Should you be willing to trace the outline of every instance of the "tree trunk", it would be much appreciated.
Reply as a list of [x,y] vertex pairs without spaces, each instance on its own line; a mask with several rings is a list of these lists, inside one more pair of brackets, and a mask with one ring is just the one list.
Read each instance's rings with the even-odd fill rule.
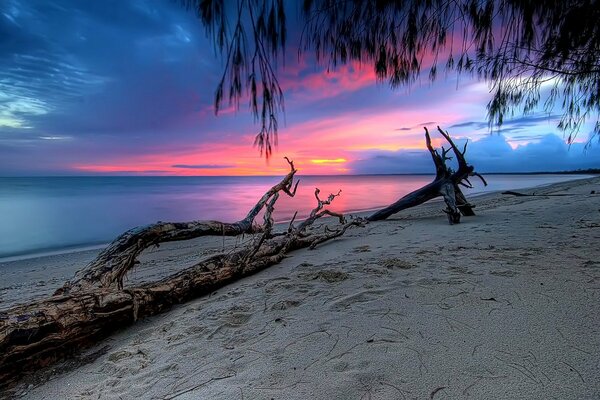
[[[199,221],[188,223],[159,223],[128,231],[118,238],[72,280],[68,282],[50,298],[0,312],[0,390],[9,386],[24,374],[48,365],[98,341],[117,329],[124,327],[141,318],[157,314],[171,307],[210,292],[236,279],[254,273],[279,262],[291,251],[307,247],[313,248],[318,244],[342,235],[349,227],[363,224],[361,218],[346,222],[342,215],[322,209],[338,195],[330,195],[327,200],[320,200],[318,188],[315,193],[317,202],[308,219],[295,227],[292,220],[286,232],[274,234],[272,213],[280,191],[294,197],[296,186],[291,184],[296,170],[288,160],[292,172],[265,194],[244,220],[231,224],[214,221]],[[237,235],[243,233],[259,233],[260,237],[249,246],[232,253],[215,255],[164,279],[132,288],[123,288],[123,279],[143,249],[159,243],[208,235]],[[324,215],[339,217],[339,228],[320,230],[313,227],[313,223]],[[254,219],[264,207],[264,225],[254,225]]]
[[[486,186],[488,184],[480,174],[474,172],[474,167],[467,164],[465,158],[467,143],[462,151],[458,149],[448,133],[443,131],[438,125],[438,130],[450,145],[450,149],[441,148],[442,154],[432,147],[429,131],[425,128],[426,145],[436,168],[436,176],[432,182],[404,196],[394,203],[370,215],[367,220],[372,221],[383,220],[398,212],[424,203],[438,197],[443,197],[446,204],[446,211],[450,224],[459,223],[461,215],[468,216],[476,215],[473,210],[474,206],[468,202],[459,186],[472,187],[467,178],[474,176],[478,176]],[[446,165],[446,160],[452,159],[446,155],[452,150],[458,162],[458,170],[454,171]]]
[[[278,263],[291,251],[306,247],[313,248],[319,244],[340,236],[351,226],[363,225],[366,221],[358,217],[347,223],[344,216],[325,209],[340,193],[330,195],[323,201],[319,196],[319,189],[314,190],[317,204],[306,220],[294,226],[294,217],[286,232],[274,233],[272,213],[281,192],[291,197],[295,196],[298,180],[294,184],[295,169],[293,163],[287,159],[291,171],[277,184],[265,193],[244,219],[234,223],[225,223],[217,221],[198,221],[183,223],[160,222],[128,231],[120,236],[104,250],[85,268],[80,271],[50,298],[0,312],[0,390],[12,384],[23,374],[50,364],[94,343],[119,328],[127,326],[140,318],[157,314],[172,306],[208,293],[234,280]],[[131,288],[123,288],[123,280],[144,249],[164,242],[184,240],[210,235],[223,236],[234,236],[243,234],[255,234],[259,237],[249,246],[231,253],[215,255],[177,273],[158,281]],[[461,215],[475,215],[458,185],[469,186],[468,176],[478,176],[485,181],[464,159],[465,148],[462,152],[457,149],[449,135],[438,127],[439,131],[448,142],[458,161],[459,169],[453,172],[445,163],[449,150],[442,148],[441,156],[432,146],[429,132],[425,129],[426,143],[436,168],[436,176],[433,182],[405,196],[393,204],[371,215],[367,220],[374,221],[384,219],[397,212],[423,203],[439,196],[443,196],[450,223],[459,223]],[[313,223],[325,215],[337,217],[340,222],[336,229],[317,229]],[[264,209],[263,225],[255,224],[255,218]]]

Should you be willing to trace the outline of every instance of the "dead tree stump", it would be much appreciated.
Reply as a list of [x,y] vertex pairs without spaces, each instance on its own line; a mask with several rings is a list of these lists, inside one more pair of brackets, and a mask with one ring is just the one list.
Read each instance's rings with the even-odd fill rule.
[[[441,154],[432,146],[429,131],[425,128],[426,145],[436,168],[436,175],[433,181],[427,185],[404,196],[394,203],[374,213],[367,218],[370,221],[382,220],[405,209],[417,206],[438,197],[443,197],[447,208],[443,211],[447,214],[450,225],[460,223],[461,215],[470,216],[476,215],[473,210],[474,206],[468,202],[460,186],[472,188],[469,177],[476,176],[486,185],[488,184],[483,177],[474,171],[474,167],[466,163],[465,156],[467,144],[466,142],[462,151],[458,149],[449,134],[445,132],[438,126],[438,131],[450,145],[450,149],[441,148]],[[445,163],[452,158],[447,155],[451,150],[454,154],[458,165],[456,172]]]

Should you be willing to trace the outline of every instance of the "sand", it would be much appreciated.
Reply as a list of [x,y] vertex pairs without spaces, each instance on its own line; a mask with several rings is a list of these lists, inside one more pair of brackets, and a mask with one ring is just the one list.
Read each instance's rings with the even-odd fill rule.
[[[122,330],[85,353],[89,356],[57,366],[20,385],[17,394],[29,399],[510,399],[599,399],[600,391],[600,195],[589,195],[593,189],[600,194],[600,177],[536,188],[535,193],[570,194],[566,196],[515,197],[489,193],[474,200],[478,215],[453,226],[448,225],[438,202],[404,212],[391,219],[349,231],[344,237],[314,249],[297,251],[278,265],[227,286],[218,291]],[[96,253],[90,251],[3,264],[0,307],[50,292]],[[133,282],[148,280],[193,262],[201,252],[217,251],[224,245],[220,239],[202,251],[194,242],[169,244],[144,256]],[[240,245],[233,238],[225,246]]]

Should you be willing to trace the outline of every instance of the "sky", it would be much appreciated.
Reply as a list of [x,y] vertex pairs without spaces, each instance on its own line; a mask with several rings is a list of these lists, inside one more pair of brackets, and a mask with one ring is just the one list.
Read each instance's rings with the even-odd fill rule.
[[560,110],[550,114],[540,111],[524,116],[518,114],[491,132],[486,120],[486,105],[491,96],[487,84],[465,76],[441,75],[433,84],[425,77],[407,89],[391,90],[386,83],[377,83],[371,66],[346,65],[329,72],[306,57],[299,61],[293,57],[278,71],[287,106],[279,129],[279,143],[268,163],[252,144],[259,128],[243,102],[239,110],[227,107],[215,117],[212,98],[224,65],[195,15],[173,0],[118,0],[92,1],[68,0],[1,0],[0,5],[0,176],[97,175],[279,175],[288,169],[283,157],[291,157],[302,174],[377,174],[434,172],[432,163],[424,145],[423,126],[435,131],[436,124],[449,131],[460,143],[469,140],[467,159],[481,172],[529,172],[600,168],[600,150],[597,145],[584,151],[591,127],[585,125],[570,148],[556,127]]

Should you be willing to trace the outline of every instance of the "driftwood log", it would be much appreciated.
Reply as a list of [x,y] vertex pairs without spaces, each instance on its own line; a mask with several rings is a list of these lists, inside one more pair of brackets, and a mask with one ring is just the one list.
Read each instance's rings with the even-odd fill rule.
[[[457,148],[449,134],[438,127],[440,133],[450,145],[449,149],[441,148],[441,153],[432,147],[429,131],[425,128],[426,145],[436,168],[436,178],[427,185],[403,197],[396,202],[365,219],[357,218],[347,222],[343,215],[325,209],[340,193],[330,195],[324,200],[319,197],[319,189],[314,190],[317,204],[306,220],[294,225],[295,215],[285,232],[274,232],[273,210],[281,192],[293,198],[298,185],[294,178],[297,171],[289,159],[290,172],[277,184],[267,191],[242,220],[232,223],[213,221],[196,221],[184,223],[172,223],[160,222],[125,232],[100,253],[98,257],[55,292],[50,298],[0,311],[0,391],[14,384],[20,376],[64,358],[96,342],[117,329],[127,326],[140,318],[154,315],[171,307],[210,292],[232,281],[278,263],[291,251],[302,248],[313,248],[319,244],[342,235],[352,226],[359,226],[371,221],[382,220],[402,210],[419,205],[437,197],[443,197],[447,207],[445,211],[451,224],[460,222],[461,215],[474,215],[473,208],[461,191],[460,186],[472,187],[468,178],[476,175],[486,184],[485,180],[465,161],[466,143],[462,151]],[[123,280],[135,265],[139,256],[145,249],[165,242],[186,240],[206,236],[234,236],[252,233],[255,240],[249,245],[233,252],[211,256],[179,272],[158,281],[134,287],[124,287]],[[340,223],[333,228],[314,226],[314,222],[324,216],[337,217]],[[455,172],[446,164],[450,150],[455,155],[459,168]],[[261,211],[265,211],[262,225],[255,222]]]
[[[324,209],[337,195],[331,195],[325,200],[319,199],[319,189],[315,191],[317,205],[306,220],[295,226],[293,219],[286,232],[274,233],[272,213],[280,192],[294,197],[298,182],[294,183],[295,167],[289,159],[290,173],[268,191],[243,220],[231,224],[214,221],[199,221],[187,223],[158,223],[126,232],[100,253],[98,257],[61,288],[50,298],[19,306],[0,313],[0,391],[10,386],[22,375],[50,364],[95,343],[115,330],[126,326],[141,318],[157,314],[172,306],[208,293],[240,277],[251,274],[279,262],[291,251],[306,247],[313,248],[319,244],[342,235],[349,227],[363,224],[362,219],[345,220],[344,216]],[[211,256],[186,269],[158,281],[131,288],[123,288],[123,280],[127,273],[136,263],[136,259],[144,249],[168,241],[183,240],[209,235],[237,235],[257,232],[258,238],[248,246],[234,252]],[[333,229],[313,226],[314,222],[326,215],[338,217],[340,224]],[[264,221],[262,225],[255,224],[254,220],[264,208]]]
[[[474,216],[474,205],[469,203],[460,187],[473,188],[468,178],[475,176],[481,179],[483,183],[487,186],[485,179],[475,171],[473,166],[467,164],[465,157],[467,142],[462,150],[458,149],[448,132],[443,131],[439,126],[437,128],[439,132],[451,147],[446,149],[442,146],[441,153],[433,148],[429,131],[425,128],[426,145],[436,168],[436,174],[434,180],[427,185],[404,196],[394,203],[370,215],[367,220],[372,221],[383,220],[394,214],[406,209],[419,205],[438,197],[443,197],[447,208],[443,211],[447,214],[450,225],[460,222],[461,214],[465,216]],[[447,155],[452,150],[459,167],[455,171],[448,166],[445,161],[453,159]]]

